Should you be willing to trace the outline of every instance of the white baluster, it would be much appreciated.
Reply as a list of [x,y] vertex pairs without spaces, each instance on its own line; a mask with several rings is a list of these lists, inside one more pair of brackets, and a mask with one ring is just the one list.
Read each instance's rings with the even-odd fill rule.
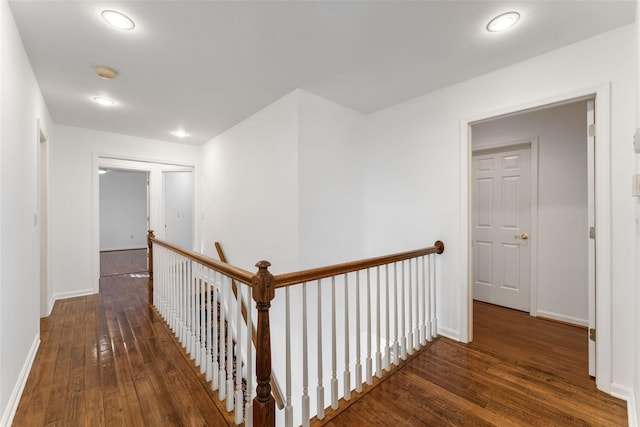
[[372,365],[371,348],[372,344],[371,311],[371,294],[370,273],[370,269],[367,269],[367,308],[366,312],[367,334],[367,346],[366,369],[366,383],[370,385],[372,384]]
[[394,359],[393,363],[398,366],[400,358],[399,356],[400,348],[398,337],[398,314],[399,310],[398,301],[398,291],[397,268],[397,263],[394,263],[394,318],[394,343],[393,347]]
[[285,326],[285,331],[286,335],[285,342],[285,351],[286,373],[286,394],[285,417],[285,427],[292,427],[293,423],[293,408],[291,402],[291,349],[290,310],[290,288],[289,286],[285,288],[285,297],[286,301],[285,314],[286,319]]
[[177,308],[177,300],[175,290],[176,273],[175,268],[175,264],[174,260],[175,256],[172,252],[168,254],[169,269],[168,292],[168,306],[167,308],[168,312],[169,326],[173,333],[176,334],[175,323],[175,311]]
[[406,360],[407,354],[406,339],[407,341],[406,330],[406,315],[405,310],[406,306],[405,301],[405,272],[404,261],[401,261],[401,324],[401,342],[400,357],[404,360]]
[[321,280],[317,280],[317,329],[318,351],[317,353],[318,369],[317,404],[317,418],[320,420],[324,419],[325,413],[324,397],[323,374],[323,364],[322,357],[323,353],[322,348],[322,308],[321,300],[322,302],[321,293]]
[[419,289],[420,287],[418,262],[418,258],[415,258],[414,262],[415,266],[415,273],[414,277],[415,287],[415,313],[414,336],[415,340],[414,347],[415,351],[420,349],[420,316],[419,310],[420,294]]
[[338,408],[338,391],[337,368],[337,354],[336,331],[335,288],[335,276],[332,276],[331,281],[331,317],[332,339],[332,367],[331,390],[331,406],[334,410]]
[[310,401],[308,393],[308,353],[307,320],[307,283],[305,282],[302,286],[302,345],[303,357],[302,366],[303,392],[301,401],[302,415],[302,427],[309,427],[310,423]]
[[385,304],[385,364],[384,369],[389,371],[391,363],[390,358],[390,301],[389,270],[389,264],[385,264],[385,291],[386,293]]
[[206,332],[206,377],[207,381],[212,381],[213,377],[213,362],[212,358],[213,336],[213,330],[214,326],[213,319],[213,306],[212,308],[213,300],[213,289],[211,281],[211,273],[209,267],[202,270],[203,277],[203,281],[205,288],[207,313]]
[[431,274],[430,257],[428,254],[425,258],[427,271],[426,276],[426,284],[425,288],[426,294],[425,300],[426,312],[425,319],[426,317],[426,338],[428,342],[432,341],[431,313]]
[[247,376],[246,378],[247,388],[246,392],[247,396],[247,401],[245,409],[245,427],[253,427],[253,365],[254,361],[253,356],[253,350],[252,333],[253,329],[252,314],[253,309],[251,303],[252,300],[251,295],[251,286],[245,286],[247,295],[246,299],[247,303]]
[[198,266],[196,270],[196,278],[198,286],[200,290],[199,292],[200,296],[199,298],[200,304],[201,319],[200,336],[200,348],[201,370],[201,374],[206,373],[208,368],[207,347],[208,342],[207,331],[210,327],[209,310],[209,301],[207,298],[207,288],[204,276],[204,268],[202,265],[196,264]]
[[432,289],[432,308],[431,312],[432,318],[432,335],[435,339],[438,335],[437,329],[436,304],[436,259],[435,254],[431,254],[432,262],[432,272],[433,276]]
[[220,280],[219,284],[220,288],[219,293],[219,305],[218,309],[219,313],[219,320],[218,320],[220,332],[219,349],[219,373],[218,396],[220,401],[226,400],[226,376],[227,378],[225,358],[229,356],[226,353],[226,325],[225,327],[226,313],[225,304],[226,288],[224,282],[225,276],[220,274]]
[[427,338],[426,327],[426,288],[427,284],[426,275],[425,258],[424,256],[420,258],[422,266],[421,272],[422,272],[421,276],[420,287],[422,290],[422,298],[420,299],[421,311],[421,346],[425,346]]
[[220,380],[221,376],[220,369],[220,351],[221,335],[219,317],[220,319],[219,304],[220,299],[218,286],[219,280],[219,273],[214,271],[211,280],[210,286],[212,287],[213,295],[212,334],[213,332],[212,341],[212,389],[217,391],[220,387]]
[[227,395],[226,406],[227,411],[230,412],[234,409],[233,376],[233,357],[234,351],[233,347],[232,324],[231,311],[233,295],[231,288],[231,281],[228,276],[224,276],[225,288],[225,293],[226,297],[225,301],[226,325],[227,346],[226,353],[226,360],[227,364],[226,375],[227,379],[226,390]]
[[185,281],[184,261],[183,257],[180,257],[179,262],[179,287],[181,294],[181,317],[180,315],[181,323],[181,342],[184,348],[188,348],[188,339],[189,335],[188,324],[189,319],[188,304],[188,287]]
[[180,265],[179,258],[177,255],[175,258],[175,290],[177,303],[176,314],[176,332],[178,337],[181,344],[183,344],[183,303],[183,294],[181,286],[181,270]]
[[376,359],[376,376],[380,379],[382,376],[382,364],[381,341],[382,337],[381,330],[381,307],[380,274],[380,268],[378,265],[376,268],[376,332],[377,336]]
[[362,377],[361,354],[361,342],[360,338],[361,334],[360,323],[360,271],[356,271],[356,301],[355,326],[356,334],[355,338],[356,340],[356,352],[355,375],[355,388],[357,392],[362,392]]
[[243,359],[242,354],[242,331],[243,327],[242,306],[242,294],[241,292],[243,284],[237,282],[236,291],[236,343],[235,372],[236,376],[235,391],[235,420],[236,424],[240,424],[243,420],[244,410],[242,384],[242,363]]
[[345,367],[343,381],[344,388],[343,393],[344,398],[347,402],[351,397],[351,378],[349,356],[349,343],[350,339],[349,332],[349,296],[348,275],[344,274],[344,284],[345,294],[344,298],[345,314],[344,321],[345,353]]
[[191,357],[194,361],[195,365],[199,367],[199,331],[200,311],[198,301],[197,284],[193,279],[192,261],[185,258],[185,265],[186,279],[189,284],[190,297],[189,301],[191,317],[191,335],[190,339],[191,349]]
[[407,350],[408,354],[410,355],[414,353],[414,349],[413,348],[414,344],[413,325],[413,295],[412,282],[411,261],[409,258],[408,263],[408,305],[407,303],[408,311],[408,327]]

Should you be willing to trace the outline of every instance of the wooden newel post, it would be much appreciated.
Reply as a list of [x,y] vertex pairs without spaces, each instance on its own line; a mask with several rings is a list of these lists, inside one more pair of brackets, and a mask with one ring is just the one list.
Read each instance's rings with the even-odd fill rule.
[[254,426],[259,427],[267,426],[271,427],[275,426],[275,401],[271,393],[271,387],[270,383],[272,366],[271,353],[269,311],[271,300],[275,297],[274,278],[267,268],[271,265],[268,261],[261,261],[256,264],[258,271],[252,278],[252,296],[256,304],[258,315],[257,323],[256,362],[256,375],[257,381],[256,396],[253,401],[253,418]]
[[155,237],[153,230],[148,230],[147,240],[148,248],[148,272],[149,276],[148,283],[148,298],[149,304],[153,304],[153,246],[152,241]]

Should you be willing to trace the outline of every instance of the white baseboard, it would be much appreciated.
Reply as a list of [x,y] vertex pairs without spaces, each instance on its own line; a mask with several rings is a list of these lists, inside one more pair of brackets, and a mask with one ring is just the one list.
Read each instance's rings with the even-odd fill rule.
[[52,308],[56,301],[66,299],[83,296],[92,295],[98,293],[93,289],[83,289],[85,290],[74,291],[54,294],[53,297],[51,307]]
[[56,300],[54,297],[52,297],[49,302],[47,311],[46,316],[47,317],[51,315],[53,308],[55,304]]
[[453,340],[456,341],[461,341],[459,331],[454,330],[446,327],[439,326],[438,329],[438,335],[440,335]]
[[0,420],[0,426],[10,426],[12,423],[21,397],[34,361],[40,344],[40,337],[38,332],[34,340],[21,370],[17,381],[15,385],[1,419]]
[[583,319],[565,315],[543,310],[537,310],[536,313],[532,313],[532,315],[542,317],[559,321],[567,323],[581,326],[588,327],[589,323],[588,324],[588,319]]
[[611,395],[618,398],[625,400],[627,404],[628,419],[629,427],[638,427],[638,422],[636,410],[634,390],[632,388],[615,383],[611,383]]

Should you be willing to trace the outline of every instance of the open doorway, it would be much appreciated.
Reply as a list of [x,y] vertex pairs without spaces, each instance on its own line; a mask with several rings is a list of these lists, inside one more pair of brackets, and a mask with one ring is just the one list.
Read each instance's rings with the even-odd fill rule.
[[145,171],[107,168],[100,168],[99,173],[100,262],[100,277],[146,272],[146,238],[149,227],[149,202],[148,191],[149,173]]
[[584,341],[579,347],[589,359],[589,373],[595,376],[595,345],[588,341],[587,327],[594,321],[595,303],[595,250],[588,231],[593,222],[594,178],[593,140],[588,120],[593,119],[593,99],[582,98],[532,110],[484,120],[472,125],[470,169],[471,206],[470,225],[471,240],[472,290],[474,300],[524,311],[534,316],[553,320],[583,328]]

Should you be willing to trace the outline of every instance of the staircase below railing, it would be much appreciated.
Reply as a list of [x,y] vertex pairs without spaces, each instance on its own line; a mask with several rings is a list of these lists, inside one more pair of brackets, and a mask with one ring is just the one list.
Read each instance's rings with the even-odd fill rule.
[[[153,304],[179,339],[226,406],[228,412],[234,411],[236,424],[274,427],[276,420],[276,400],[284,412],[284,426],[309,425],[314,413],[316,422],[325,418],[327,402],[333,411],[350,401],[354,392],[359,393],[391,371],[437,336],[436,299],[436,255],[444,252],[444,244],[438,240],[432,247],[376,258],[274,276],[269,272],[267,260],[256,263],[258,271],[254,274],[157,239],[149,232],[150,288]],[[272,376],[272,370],[285,377],[285,392],[282,399]],[[274,297],[283,309],[268,313]],[[278,344],[278,358],[272,358],[271,341]],[[277,327],[270,328],[270,314]],[[250,297],[255,301],[255,309],[249,306]],[[294,397],[293,390],[300,390]]]

